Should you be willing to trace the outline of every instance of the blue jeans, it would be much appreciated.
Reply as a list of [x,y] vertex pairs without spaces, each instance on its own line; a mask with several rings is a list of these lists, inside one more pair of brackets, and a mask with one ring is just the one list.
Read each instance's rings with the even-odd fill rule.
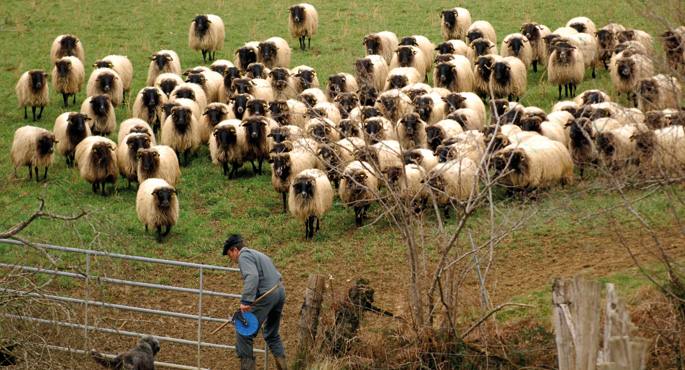
[[[280,321],[285,300],[285,288],[282,286],[252,307],[251,311],[257,318],[260,323],[264,338],[272,354],[276,357],[285,357],[285,350],[279,334]],[[257,332],[251,336],[242,336],[236,332],[236,348],[237,356],[241,358],[253,358],[253,342]]]

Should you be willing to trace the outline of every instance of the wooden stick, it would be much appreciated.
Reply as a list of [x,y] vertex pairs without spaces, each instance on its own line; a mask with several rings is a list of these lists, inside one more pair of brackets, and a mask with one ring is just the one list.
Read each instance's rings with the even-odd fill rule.
[[[253,302],[251,306],[253,306],[267,296],[277,289],[282,283],[280,282],[274,286],[267,291],[266,293],[259,297]],[[233,322],[232,318],[211,332],[212,335],[220,331],[221,330],[229,324],[233,323]]]

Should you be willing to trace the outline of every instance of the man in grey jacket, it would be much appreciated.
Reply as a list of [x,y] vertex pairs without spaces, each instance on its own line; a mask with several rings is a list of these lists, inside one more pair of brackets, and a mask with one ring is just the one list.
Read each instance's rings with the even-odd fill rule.
[[[276,360],[277,370],[287,370],[287,363],[285,357],[285,350],[279,334],[280,321],[285,301],[285,290],[281,280],[281,275],[267,255],[247,247],[240,234],[233,234],[225,242],[223,248],[223,255],[228,255],[233,262],[237,262],[244,282],[240,305],[240,311],[245,312],[250,311],[256,316],[262,328],[265,340]],[[243,336],[236,333],[237,340],[236,351],[241,363],[241,370],[253,370],[256,366],[253,354],[253,341],[256,334],[249,336]]]

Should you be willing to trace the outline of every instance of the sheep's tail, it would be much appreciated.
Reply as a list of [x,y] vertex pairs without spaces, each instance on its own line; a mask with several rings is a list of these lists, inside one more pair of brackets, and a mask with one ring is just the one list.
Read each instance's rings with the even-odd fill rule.
[[107,368],[115,369],[119,369],[123,368],[123,361],[121,355],[114,358],[107,358],[98,352],[94,351],[91,351],[91,356],[95,362]]

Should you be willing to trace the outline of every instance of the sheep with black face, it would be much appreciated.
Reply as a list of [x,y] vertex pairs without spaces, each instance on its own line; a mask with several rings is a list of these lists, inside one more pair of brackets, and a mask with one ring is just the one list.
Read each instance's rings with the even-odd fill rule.
[[681,98],[681,87],[678,78],[666,75],[660,74],[652,77],[639,80],[637,84],[637,98],[638,108],[642,111],[656,110],[670,108],[678,109]]
[[412,112],[412,100],[405,94],[396,89],[389,90],[382,93],[377,100],[375,106],[383,116],[393,122],[395,122],[408,113]]
[[492,69],[492,75],[489,82],[489,87],[493,95],[497,98],[507,97],[510,102],[515,97],[517,102],[527,90],[527,72],[525,64],[519,59],[515,57],[505,57],[500,60],[496,61]]
[[287,42],[283,38],[277,37],[272,37],[258,44],[258,61],[264,64],[268,68],[281,67],[288,68],[290,64],[291,54],[291,50]]
[[350,74],[346,73],[340,73],[333,75],[329,76],[328,83],[326,90],[327,95],[329,100],[334,100],[337,95],[341,93],[347,93],[356,92],[358,89],[358,85],[355,77]]
[[316,70],[311,67],[303,65],[299,65],[301,66],[294,67],[291,71],[292,76],[295,78],[295,83],[296,91],[298,94],[308,89],[313,88],[318,88],[320,84],[318,79]]
[[[241,120],[230,119],[221,122],[216,125],[209,139],[209,149],[213,164],[222,166],[223,171],[223,175],[229,178],[233,178],[241,167],[244,161],[247,148],[247,141],[245,128],[241,124]],[[231,167],[229,172],[229,166]]]
[[582,53],[574,46],[566,42],[557,42],[552,47],[552,51],[549,57],[548,68],[548,78],[550,83],[558,85],[559,95],[559,100],[561,100],[562,88],[563,84],[565,92],[565,97],[574,96],[578,85],[583,80],[585,72],[583,57]]
[[324,172],[318,169],[309,169],[301,172],[295,176],[289,188],[288,207],[291,214],[305,224],[305,239],[312,239],[315,233],[319,231],[319,224],[322,217],[332,206],[334,194],[333,189],[329,180]]
[[172,227],[177,223],[179,215],[179,204],[176,189],[163,179],[152,178],[144,181],[139,187],[136,198],[136,211],[139,219],[145,226],[146,233],[150,227],[156,229],[156,238],[158,242],[162,242],[163,238],[169,234]]
[[[254,174],[262,175],[262,165],[264,160],[268,159],[270,150],[268,140],[268,135],[272,126],[272,124],[277,125],[274,121],[262,116],[252,116],[243,120],[241,124],[245,130],[246,138],[246,144],[245,159],[251,162]],[[256,159],[258,162],[258,168],[254,162]]]
[[493,65],[502,58],[496,55],[485,55],[477,58],[474,68],[474,91],[482,97],[487,97],[490,95],[489,82],[491,78]]
[[399,43],[398,39],[395,33],[388,31],[383,31],[377,33],[367,34],[364,38],[362,44],[364,45],[365,51],[367,56],[372,55],[380,55],[384,59],[386,64],[390,64],[394,53]]
[[350,162],[344,169],[341,178],[339,190],[339,195],[343,203],[348,207],[353,207],[355,214],[355,223],[357,227],[362,226],[365,217],[371,204],[378,200],[378,180],[373,172],[373,167],[369,163],[358,161]]
[[436,67],[433,73],[433,82],[435,86],[445,88],[453,92],[459,92],[472,91],[474,83],[474,76],[470,61],[465,57],[460,55],[456,55],[448,62],[439,63]]
[[170,73],[178,75],[182,73],[180,60],[176,52],[169,50],[160,50],[152,55],[150,58],[151,61],[148,70],[148,76],[146,84],[148,86],[152,86],[155,82],[158,76],[163,73]]
[[128,96],[132,84],[133,76],[133,67],[131,62],[127,56],[119,55],[109,55],[93,63],[95,68],[108,68],[114,70],[118,75],[121,81],[124,100]]
[[196,118],[192,113],[191,109],[183,106],[172,107],[171,114],[166,119],[162,126],[161,135],[161,143],[170,146],[177,154],[179,159],[183,153],[183,164],[188,166],[192,154],[196,151],[200,144],[199,125]]
[[466,36],[467,31],[471,25],[471,16],[469,11],[465,8],[455,7],[456,8],[446,9],[441,11],[441,33],[444,40],[457,39],[463,40]]
[[417,113],[410,113],[401,118],[398,122],[397,131],[398,140],[404,149],[423,148],[427,147],[426,124]]
[[108,95],[112,104],[115,107],[119,106],[123,101],[123,85],[119,76],[113,69],[107,68],[96,68],[91,74],[87,83],[87,96],[102,95]]
[[204,63],[208,59],[211,61],[215,59],[215,52],[222,49],[225,37],[225,29],[223,21],[219,16],[211,14],[205,14],[201,15],[197,15],[191,23],[188,34],[189,47],[194,50],[201,50]]
[[302,3],[291,6],[289,9],[289,29],[292,36],[298,38],[300,49],[305,50],[307,46],[304,40],[308,40],[308,45],[311,49],[311,37],[315,35],[318,29],[318,13],[313,5],[306,3]]
[[114,189],[118,176],[117,158],[115,153],[116,145],[112,140],[99,136],[89,136],[82,140],[77,146],[75,152],[75,160],[78,167],[81,178],[92,184],[92,191],[97,194],[98,190],[103,196],[107,195],[106,188],[106,183],[111,183]]
[[[483,38],[491,42],[496,45],[497,41],[496,33],[493,26],[488,22],[483,20],[479,20],[472,23],[470,27],[467,30],[466,35],[467,43],[472,44],[476,39]],[[496,50],[494,54],[497,54]]]
[[229,109],[228,105],[221,103],[211,103],[205,109],[199,122],[200,138],[201,143],[208,143],[211,135],[216,125],[229,118]]
[[383,90],[387,76],[389,71],[388,66],[384,58],[378,55],[367,55],[366,57],[357,59],[355,62],[355,74],[357,82],[362,86],[369,86],[374,88],[377,90]]
[[447,107],[441,96],[436,93],[429,93],[416,97],[413,101],[414,110],[425,123],[430,124],[435,123],[443,119],[446,113]]
[[462,132],[463,132],[463,128],[457,121],[446,119],[425,127],[426,132],[428,148],[435,151],[438,146],[445,140],[455,136]]
[[359,106],[359,98],[355,93],[351,92],[344,92],[338,94],[334,99],[335,106],[336,106],[340,114],[341,119],[349,118],[351,111]]
[[229,106],[229,118],[242,120],[244,118],[247,111],[247,106],[250,100],[255,99],[252,95],[244,93],[245,94],[235,94],[229,101],[228,108]]
[[177,156],[173,149],[165,145],[155,145],[147,149],[140,149],[137,154],[138,164],[136,170],[139,184],[150,178],[159,178],[163,179],[173,186],[176,186],[181,176],[180,168]]
[[538,63],[545,65],[547,62],[547,56],[546,49],[543,38],[551,33],[550,29],[547,26],[535,23],[524,23],[521,28],[521,32],[529,41],[532,51],[531,63],[533,67],[533,71],[537,72]]
[[[24,107],[24,119],[28,119],[27,111],[27,107],[32,107],[33,122],[41,119],[44,108],[49,102],[49,95],[47,79],[48,74],[41,70],[30,70],[22,74],[15,87],[15,90],[20,108]],[[37,116],[36,115],[36,107],[41,107]]]
[[294,98],[298,95],[295,86],[295,81],[287,68],[277,67],[269,71],[267,79],[272,87],[274,98],[274,100],[286,100]]
[[150,138],[147,134],[141,133],[130,133],[120,140],[120,144],[116,150],[117,162],[120,175],[128,181],[128,186],[130,189],[131,182],[137,182],[138,176],[137,174],[138,160],[137,154],[139,149],[145,149],[150,148],[151,144]]
[[143,87],[136,96],[132,110],[132,117],[143,119],[152,127],[155,133],[158,133],[161,127],[161,122],[163,114],[163,105],[167,102],[167,98],[163,91],[156,87]]
[[74,164],[75,148],[83,139],[91,135],[91,133],[88,121],[91,120],[87,115],[76,112],[66,112],[57,117],[53,130],[55,136],[57,152],[66,157],[66,165],[71,168]]
[[527,37],[520,33],[515,33],[506,36],[501,45],[501,54],[503,57],[512,56],[520,59],[527,68],[532,64],[533,58],[533,49]]
[[29,179],[33,178],[31,173],[35,172],[36,181],[40,180],[38,171],[40,167],[44,167],[44,173],[43,180],[47,179],[48,167],[53,163],[53,158],[54,146],[57,142],[54,134],[46,129],[33,126],[24,126],[17,129],[14,136],[11,149],[11,158],[15,172],[15,177],[17,168],[21,166],[28,166]]
[[402,45],[397,48],[389,66],[389,71],[399,67],[414,67],[420,74],[421,78],[419,82],[425,81],[426,73],[430,70],[432,59],[429,61],[425,59],[425,55],[419,47],[410,45]]
[[66,56],[61,58],[54,63],[54,67],[52,71],[52,81],[55,90],[62,94],[64,107],[68,107],[68,99],[71,95],[73,99],[71,104],[75,104],[76,94],[81,91],[82,86],[85,79],[85,74],[83,65],[77,57]]
[[84,100],[81,106],[81,113],[85,114],[92,119],[91,124],[91,130],[94,135],[108,135],[114,131],[116,127],[116,118],[114,108],[108,95],[97,95],[95,96],[91,96]]
[[323,165],[317,156],[315,151],[308,148],[298,146],[289,152],[285,153],[280,153],[271,155],[272,176],[271,181],[275,191],[281,194],[282,198],[283,212],[287,213],[287,194],[291,184],[296,175],[305,170],[314,168],[323,169]]
[[245,71],[248,65],[258,61],[258,55],[259,41],[251,41],[246,43],[235,51],[235,55],[234,64],[240,71]]
[[54,63],[58,60],[66,56],[72,56],[78,58],[82,64],[85,63],[85,58],[83,46],[81,42],[77,36],[69,34],[60,35],[55,38],[52,44],[50,54],[51,62]]

